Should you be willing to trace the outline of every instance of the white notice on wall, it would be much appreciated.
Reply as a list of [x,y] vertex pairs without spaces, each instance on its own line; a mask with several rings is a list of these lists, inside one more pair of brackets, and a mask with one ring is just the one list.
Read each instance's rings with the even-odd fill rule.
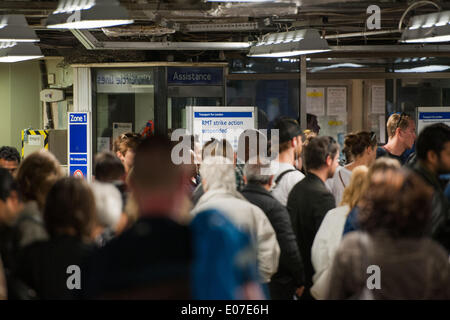
[[347,91],[346,87],[328,87],[327,90],[327,116],[334,115],[338,116],[345,115],[347,111]]
[[324,88],[315,88],[309,87],[311,88],[307,88],[307,96],[306,107],[307,113],[309,113],[313,114],[317,116],[324,116],[325,114],[325,105]]
[[188,107],[192,110],[192,127],[188,127],[192,134],[199,137],[201,143],[203,144],[212,138],[219,139],[225,139],[230,142],[235,150],[237,150],[239,135],[245,130],[255,128],[256,120],[256,114],[255,107],[251,106],[244,106],[240,107],[232,106],[217,106],[215,107],[201,106]]
[[42,136],[38,135],[28,135],[28,145],[38,146],[42,144]]
[[101,152],[106,151],[106,152],[111,151],[110,148],[110,137],[98,137],[97,140],[97,152]]
[[372,95],[371,106],[372,104],[371,112],[374,114],[385,114],[385,104],[386,106],[385,97],[385,86],[372,86]]
[[114,142],[116,138],[122,134],[129,132],[132,132],[132,123],[118,123],[114,122],[113,125],[113,140]]

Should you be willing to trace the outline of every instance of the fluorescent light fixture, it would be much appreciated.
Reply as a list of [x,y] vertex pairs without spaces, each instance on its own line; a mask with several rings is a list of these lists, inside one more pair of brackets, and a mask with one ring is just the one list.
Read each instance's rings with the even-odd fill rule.
[[450,69],[450,66],[438,65],[430,65],[428,66],[424,66],[411,68],[394,70],[394,72],[401,73],[415,73],[434,72],[439,72],[444,71]]
[[0,62],[7,63],[16,62],[35,59],[42,58],[43,56],[39,47],[34,44],[30,43],[0,43]]
[[60,29],[87,29],[109,27],[119,25],[131,24],[135,21],[129,18],[127,10],[120,5],[119,1],[115,0],[60,0],[58,8],[48,17],[47,24],[47,28]]
[[442,11],[434,13],[416,16],[411,19],[409,27],[402,34],[401,42],[410,43],[419,43],[442,42],[450,41],[450,11]]
[[274,33],[265,35],[262,40],[250,48],[249,57],[286,57],[330,51],[327,41],[321,38],[317,30],[309,29],[302,30],[298,30],[280,33]]
[[39,40],[34,30],[30,28],[26,20],[24,15],[5,15],[0,17],[0,42],[38,42]]
[[363,65],[351,63],[341,63],[339,64],[335,64],[327,66],[317,67],[313,67],[311,68],[311,72],[314,72],[326,70],[340,68],[360,68],[365,66]]

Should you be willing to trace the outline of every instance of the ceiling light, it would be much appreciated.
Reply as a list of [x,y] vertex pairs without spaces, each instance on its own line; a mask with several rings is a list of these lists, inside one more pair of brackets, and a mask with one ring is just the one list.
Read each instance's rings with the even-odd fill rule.
[[360,68],[365,66],[363,65],[351,63],[341,63],[339,64],[335,64],[327,66],[318,67],[314,67],[309,71],[313,72],[322,71],[330,69],[343,68]]
[[299,30],[280,33],[273,33],[265,35],[262,40],[250,48],[249,57],[286,57],[330,51],[327,41],[321,38],[317,30],[306,29],[304,30]]
[[115,0],[60,0],[58,7],[48,18],[47,23],[47,28],[64,29],[87,29],[109,27],[119,25],[130,24],[134,22],[134,20],[130,19],[127,10],[120,5],[119,1]]
[[44,57],[43,56],[39,47],[34,44],[30,43],[12,43],[0,43],[0,62],[6,63],[22,61],[36,59]]
[[5,15],[0,17],[0,41],[3,42],[38,42],[39,40],[34,30],[30,28],[26,20],[24,15]]
[[434,72],[439,72],[444,71],[450,69],[450,66],[438,65],[431,65],[427,66],[417,67],[413,68],[401,69],[394,70],[394,72],[401,73],[415,73]]
[[439,42],[445,42],[450,41],[450,11],[442,11],[434,13],[416,16],[411,19],[409,27],[402,34],[401,42],[410,43]]

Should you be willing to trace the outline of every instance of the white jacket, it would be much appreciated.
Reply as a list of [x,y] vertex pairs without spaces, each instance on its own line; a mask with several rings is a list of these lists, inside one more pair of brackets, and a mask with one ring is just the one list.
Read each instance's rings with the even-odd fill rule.
[[194,215],[208,209],[216,209],[224,213],[239,229],[244,230],[249,233],[257,250],[258,268],[263,283],[268,283],[273,275],[278,269],[280,250],[276,237],[275,232],[270,222],[262,210],[258,207],[245,200],[245,198],[240,199],[234,194],[224,189],[209,190],[200,198],[196,206],[192,209],[191,214]]
[[335,208],[329,211],[324,218],[316,234],[311,251],[311,261],[315,271],[316,271],[313,277],[313,285],[310,290],[313,297],[317,299],[324,299],[326,293],[329,280],[329,272],[337,249],[341,241],[346,219],[350,210],[350,206],[347,205]]

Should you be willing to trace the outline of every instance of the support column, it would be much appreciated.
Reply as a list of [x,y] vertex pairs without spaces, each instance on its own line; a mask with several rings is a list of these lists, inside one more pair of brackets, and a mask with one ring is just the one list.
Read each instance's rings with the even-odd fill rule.
[[306,100],[307,102],[306,95],[306,57],[307,56],[304,55],[300,56],[300,89],[299,110],[300,126],[302,131],[306,130],[307,126],[306,119]]
[[74,99],[74,112],[92,112],[92,93],[91,72],[91,68],[78,67],[74,69],[73,73],[74,81],[74,93],[73,91]]

